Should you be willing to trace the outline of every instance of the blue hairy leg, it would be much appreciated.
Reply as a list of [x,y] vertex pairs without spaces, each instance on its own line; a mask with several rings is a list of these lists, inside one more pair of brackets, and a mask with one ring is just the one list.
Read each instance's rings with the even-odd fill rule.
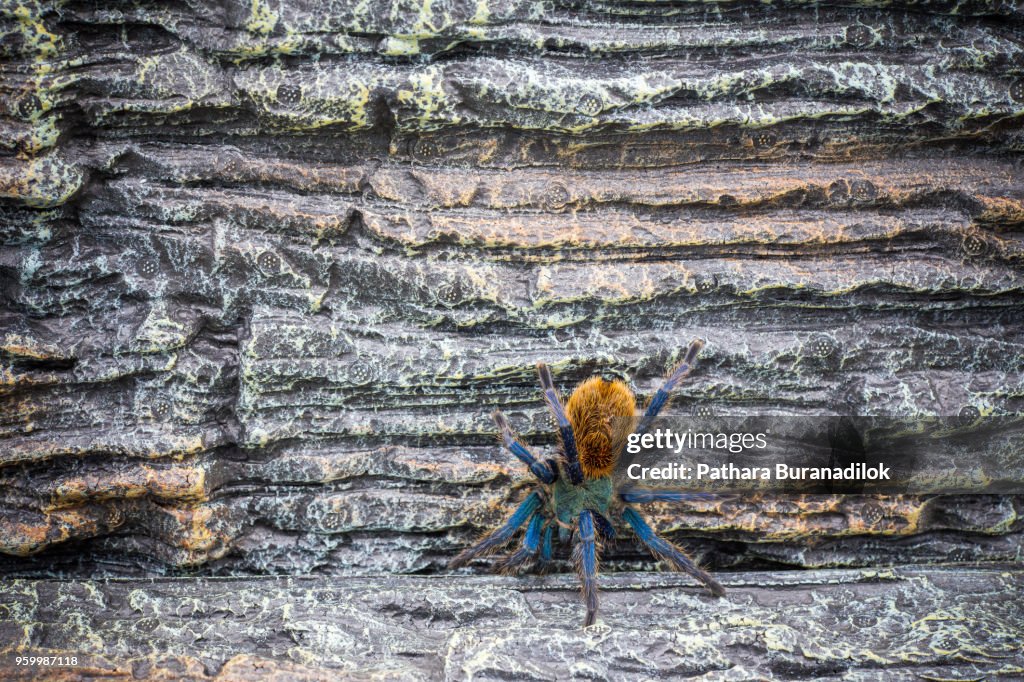
[[552,545],[554,526],[549,525],[544,530],[541,554],[541,558],[542,562],[548,562],[552,560],[553,554],[553,549]]
[[505,445],[510,452],[527,465],[536,478],[545,483],[550,484],[555,480],[557,474],[555,469],[545,462],[537,459],[513,430],[506,417],[499,411],[495,411],[492,416],[500,431]]
[[645,433],[650,426],[651,422],[655,419],[666,404],[677,384],[688,375],[692,368],[697,355],[704,345],[703,341],[695,340],[689,345],[683,361],[675,369],[655,394],[635,429],[635,433]]
[[717,596],[724,596],[725,590],[712,576],[698,566],[680,550],[667,540],[657,535],[654,531],[634,509],[627,507],[623,511],[623,517],[633,530],[642,543],[656,556],[666,560],[674,569],[686,572],[708,587]]
[[566,414],[549,369],[544,363],[538,363],[537,368],[545,401],[556,420],[563,446],[566,473],[573,484],[578,486],[583,480],[583,475],[578,456],[574,432]]
[[483,538],[480,542],[460,553],[449,563],[449,567],[454,568],[464,565],[473,559],[496,549],[507,543],[518,529],[541,507],[541,497],[536,493],[531,493],[520,505],[509,519],[497,529]]
[[592,626],[595,620],[598,607],[597,572],[597,552],[594,515],[590,510],[584,510],[579,514],[577,543],[574,553],[575,562],[581,579],[583,595],[587,610],[583,627]]
[[536,557],[541,543],[541,531],[544,524],[544,516],[540,513],[534,513],[528,525],[520,548],[501,562],[498,567],[500,570],[511,572],[530,559]]
[[614,539],[616,535],[614,528],[609,520],[602,513],[593,512],[593,516],[596,528],[601,538],[609,541]]

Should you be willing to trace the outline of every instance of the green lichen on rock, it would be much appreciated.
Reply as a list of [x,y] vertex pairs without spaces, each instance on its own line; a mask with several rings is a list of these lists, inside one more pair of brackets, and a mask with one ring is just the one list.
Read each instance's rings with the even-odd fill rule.
[[[708,414],[961,416],[965,424],[1024,414],[1024,283],[1020,229],[1024,225],[1022,17],[1011,2],[944,0],[828,6],[805,2],[551,4],[527,0],[191,4],[168,0],[119,6],[67,1],[0,4],[0,240],[0,573],[10,576],[289,575],[371,576],[439,572],[456,550],[499,521],[523,495],[527,475],[496,441],[490,412],[500,407],[543,457],[557,453],[533,371],[538,360],[550,364],[563,391],[595,373],[622,376],[646,400],[694,336],[708,341],[699,367],[667,412],[675,418]],[[1020,674],[1003,616],[970,616],[965,605],[1008,609],[1016,578],[965,567],[976,562],[1020,563],[1022,537],[1019,436],[1013,429],[969,455],[954,437],[935,444],[931,486],[957,487],[959,495],[779,495],[760,490],[733,501],[651,506],[654,523],[712,569],[734,569],[746,601],[717,613],[669,578],[608,577],[627,629],[563,642],[579,676],[644,676],[626,649],[636,631],[653,632],[629,600],[667,618],[649,669],[768,676],[742,646],[757,646],[776,676],[825,674],[826,663],[868,678],[884,663],[927,678]],[[480,577],[451,588],[405,579],[366,584],[380,606],[315,629],[317,582],[292,589],[265,582],[242,588],[241,613],[260,613],[261,595],[308,604],[267,660],[240,639],[177,657],[133,660],[132,674],[163,666],[204,680],[223,663],[225,680],[273,664],[286,676],[319,675],[318,655],[342,670],[338,646],[362,646],[357,626],[366,624],[380,676],[499,675],[536,634],[525,619],[531,613],[576,624],[571,580],[507,582]],[[35,622],[61,642],[86,641],[101,669],[125,673],[116,635],[87,615],[59,626],[40,614],[37,591],[58,590],[103,602],[102,584],[18,583],[0,610],[6,640],[30,645]],[[192,609],[213,598],[215,580],[188,594],[136,584],[108,593],[157,631],[171,601]],[[967,589],[927,567],[890,582],[799,571],[789,578],[748,573],[753,566],[883,568],[894,563],[962,565]],[[840,636],[813,636],[770,608],[800,575],[823,577],[786,608]],[[627,541],[602,554],[607,573],[655,568]],[[385,610],[405,589],[446,606],[396,606],[411,636],[406,650]],[[906,636],[872,658],[870,615]],[[426,615],[470,627],[434,641],[417,625]],[[537,663],[540,679],[563,673],[552,661]],[[178,628],[154,636],[170,652]]]
[[0,168],[0,199],[12,199],[25,206],[35,208],[47,208],[63,204],[80,189],[85,179],[83,169],[70,161],[60,152],[53,153],[27,159],[12,159]]
[[767,673],[780,680],[816,679],[824,676],[877,677],[883,669],[887,677],[1015,679],[1023,672],[1021,602],[1000,597],[1022,589],[1020,572],[991,570],[960,571],[902,568],[884,571],[821,571],[802,573],[752,573],[723,580],[730,593],[723,599],[709,598],[677,576],[623,575],[604,580],[602,612],[606,621],[584,632],[576,627],[576,586],[565,576],[526,582],[514,579],[390,577],[337,582],[318,578],[244,580],[76,581],[13,581],[0,599],[0,654],[75,652],[83,666],[156,679],[169,673],[186,680],[245,680],[276,673],[294,680],[353,674],[358,679],[506,679],[511,675],[547,681],[582,675],[604,679],[644,679],[666,670],[690,676],[743,675],[751,679]]

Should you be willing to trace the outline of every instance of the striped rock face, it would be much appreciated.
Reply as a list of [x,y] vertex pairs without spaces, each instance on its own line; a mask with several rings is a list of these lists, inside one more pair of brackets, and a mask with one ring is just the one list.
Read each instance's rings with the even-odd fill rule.
[[[813,7],[801,2],[454,2],[142,2],[126,7],[71,1],[0,4],[0,576],[94,578],[188,573],[207,576],[432,574],[522,499],[527,475],[496,443],[490,413],[498,407],[538,453],[554,458],[557,446],[534,379],[534,364],[549,363],[564,394],[590,376],[620,376],[643,406],[693,337],[707,340],[700,362],[666,415],[962,415],[964,419],[1024,413],[1024,70],[1024,19],[1017,3],[999,0],[859,1],[856,7]],[[1007,448],[953,497],[752,494],[724,501],[650,505],[651,522],[712,570],[1021,561],[1022,496],[979,494],[1024,480],[1020,449]],[[653,563],[627,541],[605,548],[602,570],[651,569]],[[954,471],[964,453],[948,448],[935,455]]]
[[447,562],[524,498],[528,475],[498,444],[490,413],[499,408],[543,459],[558,452],[534,373],[538,360],[550,364],[562,394],[592,376],[620,379],[642,408],[694,337],[708,342],[667,416],[959,416],[967,427],[986,417],[1024,415],[1024,19],[1018,4],[995,0],[811,3],[479,0],[92,3],[0,0],[0,579],[0,678],[26,679],[40,670],[11,668],[15,655],[80,655],[76,668],[46,674],[186,680],[311,679],[479,679],[840,678],[1017,679],[1021,674],[1022,498],[1024,430],[1013,430],[984,453],[944,444],[933,455],[962,493],[954,496],[780,495],[763,491],[730,498],[643,506],[652,525],[720,577],[730,596],[711,600],[686,577],[663,576],[623,529],[601,552],[602,614],[614,629],[581,635],[574,577],[438,577]]

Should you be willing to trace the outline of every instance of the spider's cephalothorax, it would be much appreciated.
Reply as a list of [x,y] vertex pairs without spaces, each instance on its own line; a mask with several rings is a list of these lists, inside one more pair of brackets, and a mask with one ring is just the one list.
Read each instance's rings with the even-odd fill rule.
[[602,541],[612,539],[616,533],[609,517],[621,517],[647,549],[675,569],[689,573],[719,597],[725,593],[721,585],[669,541],[657,535],[630,504],[659,501],[685,501],[707,497],[699,493],[635,488],[616,490],[612,474],[631,432],[644,433],[667,402],[676,385],[689,373],[704,342],[694,340],[688,348],[684,359],[656,393],[637,423],[635,398],[624,382],[593,377],[576,388],[564,408],[546,365],[537,365],[545,401],[555,418],[562,444],[562,460],[538,460],[514,432],[501,411],[493,413],[506,447],[529,468],[541,484],[530,493],[506,522],[475,545],[461,552],[449,565],[454,568],[503,547],[524,524],[526,528],[520,548],[500,562],[501,569],[514,572],[534,560],[549,561],[552,556],[553,533],[557,527],[560,541],[574,543],[573,555],[581,581],[587,610],[584,626],[592,625],[596,617],[598,601],[596,582],[598,550]]

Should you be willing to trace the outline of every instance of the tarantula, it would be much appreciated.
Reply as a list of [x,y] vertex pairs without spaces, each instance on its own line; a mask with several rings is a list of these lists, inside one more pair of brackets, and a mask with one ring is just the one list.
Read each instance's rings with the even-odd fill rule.
[[506,448],[527,466],[540,482],[505,523],[454,558],[448,566],[454,569],[505,546],[522,526],[526,525],[520,548],[499,562],[498,569],[514,573],[539,557],[542,562],[551,560],[554,528],[558,529],[560,543],[566,543],[574,536],[573,559],[580,577],[586,609],[584,627],[594,624],[598,608],[597,576],[600,542],[616,537],[609,516],[620,515],[647,549],[675,569],[689,573],[717,596],[724,596],[725,588],[670,542],[656,534],[631,504],[659,501],[686,501],[708,497],[700,493],[636,488],[617,489],[612,474],[632,432],[644,433],[666,404],[677,384],[689,374],[704,342],[696,340],[690,344],[684,358],[653,397],[639,421],[635,417],[637,411],[635,397],[623,381],[592,377],[576,387],[564,408],[547,366],[540,362],[537,367],[545,402],[554,416],[562,444],[562,459],[539,460],[513,431],[506,417],[498,410],[493,415]]

